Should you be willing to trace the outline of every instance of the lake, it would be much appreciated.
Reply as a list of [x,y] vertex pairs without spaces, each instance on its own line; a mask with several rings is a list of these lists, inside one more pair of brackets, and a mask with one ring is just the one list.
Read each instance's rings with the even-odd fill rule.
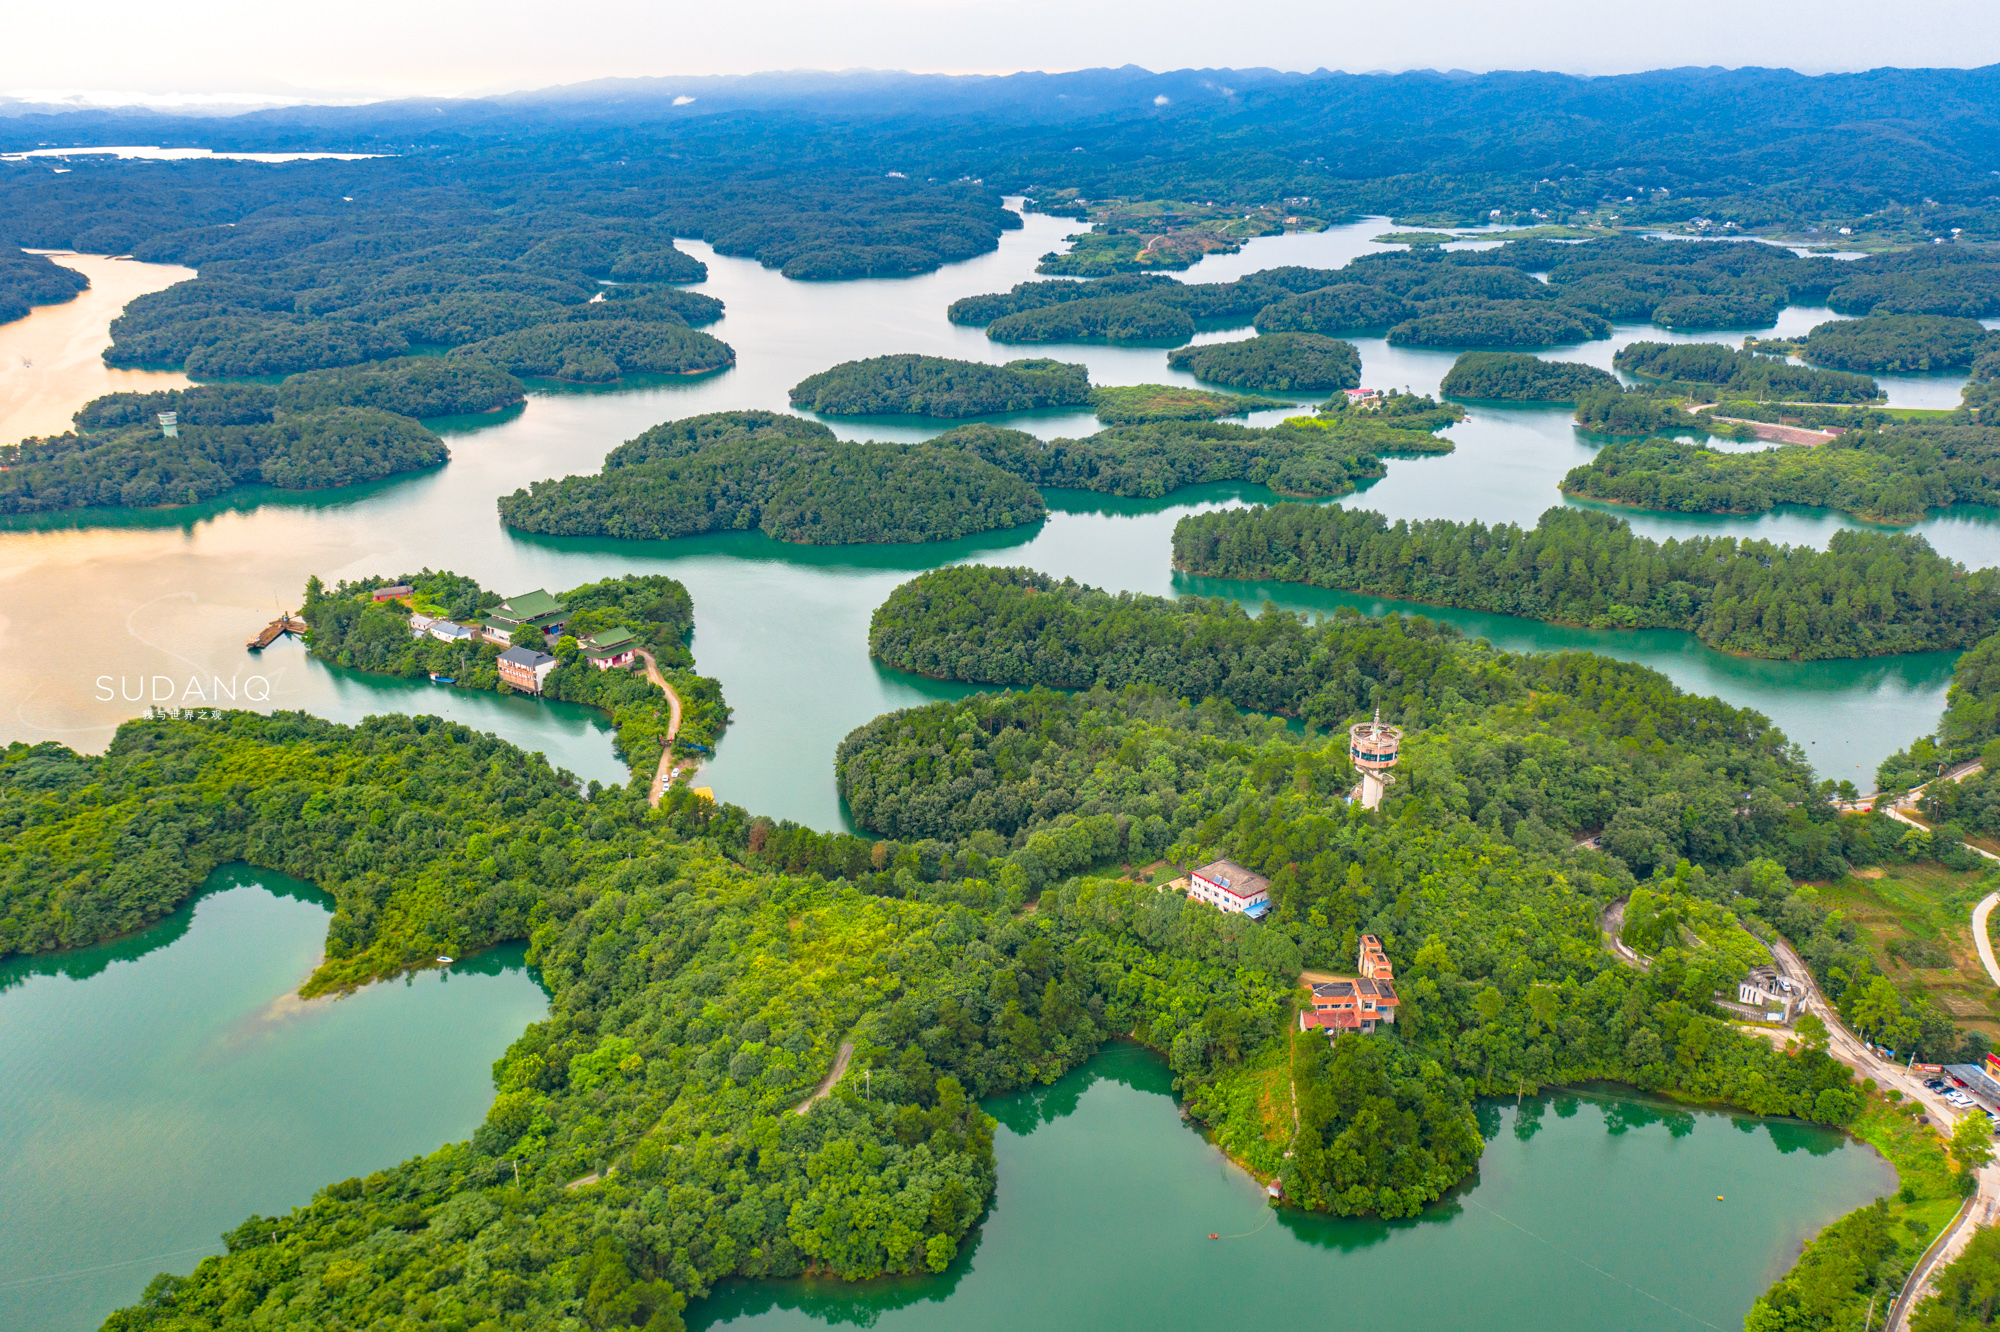
[[235,867],[218,870],[195,901],[128,939],[66,953],[0,962],[0,1264],[0,1328],[51,1332],[95,1328],[113,1308],[132,1302],[158,1270],[186,1272],[249,1215],[289,1211],[327,1183],[373,1171],[470,1134],[491,1102],[490,1064],[548,1005],[518,943],[336,999],[298,1001],[295,989],[319,962],[332,900],[309,885],[268,871]]
[[1675,1108],[1615,1087],[1479,1105],[1487,1147],[1477,1174],[1418,1219],[1401,1222],[1332,1218],[1270,1210],[1258,1186],[1183,1124],[1170,1094],[1171,1075],[1157,1055],[1120,1043],[1049,1088],[994,1099],[999,1185],[994,1208],[944,1275],[849,1285],[823,1281],[733,1283],[690,1312],[689,1329],[746,1332],[837,1325],[1006,1332],[1025,1327],[1139,1332],[1243,1323],[1591,1332],[1738,1328],[1753,1299],[1791,1263],[1802,1241],[1835,1217],[1895,1186],[1894,1172],[1871,1150],[1815,1126]]

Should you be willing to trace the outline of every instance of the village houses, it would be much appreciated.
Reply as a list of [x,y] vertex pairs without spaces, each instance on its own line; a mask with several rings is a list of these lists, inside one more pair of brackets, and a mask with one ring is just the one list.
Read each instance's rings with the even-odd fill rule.
[[1357,977],[1332,979],[1311,984],[1311,1008],[1299,1012],[1300,1031],[1326,1030],[1331,1039],[1346,1031],[1375,1032],[1378,1023],[1393,1024],[1400,1001],[1394,986],[1392,967],[1376,936],[1363,934],[1358,942]]

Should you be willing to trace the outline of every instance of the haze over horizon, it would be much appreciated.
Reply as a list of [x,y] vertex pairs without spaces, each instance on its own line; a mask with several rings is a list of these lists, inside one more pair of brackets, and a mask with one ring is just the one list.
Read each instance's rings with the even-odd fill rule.
[[1802,23],[1796,8],[1766,1],[1680,10],[1668,26],[1576,0],[1556,0],[1531,12],[1443,0],[1418,25],[1376,7],[1283,0],[1215,23],[1212,8],[1181,0],[1138,7],[1128,4],[1082,9],[1041,0],[875,0],[831,8],[786,0],[751,0],[726,10],[591,0],[554,28],[522,0],[500,0],[477,15],[431,1],[359,0],[331,27],[322,13],[273,11],[238,0],[212,0],[188,9],[163,10],[123,0],[21,12],[9,25],[16,37],[0,55],[0,98],[94,106],[147,104],[209,107],[481,96],[611,78],[860,70],[993,74],[1139,65],[1156,72],[1190,68],[1376,71],[1535,69],[1596,76],[1682,66],[1769,66],[1818,73],[1894,67],[1974,67],[2000,61],[2000,21],[1982,0],[1946,0],[1928,10],[1925,23],[1883,27],[1879,6],[1834,0]]

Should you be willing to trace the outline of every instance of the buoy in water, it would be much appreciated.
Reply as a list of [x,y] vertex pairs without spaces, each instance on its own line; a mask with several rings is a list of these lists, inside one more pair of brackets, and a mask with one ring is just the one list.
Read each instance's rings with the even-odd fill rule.
[[1215,1233],[1212,1233],[1207,1237],[1213,1240],[1219,1239],[1219,1234]]
[[1718,1201],[1723,1201],[1724,1199],[1723,1195],[1718,1195],[1717,1198]]

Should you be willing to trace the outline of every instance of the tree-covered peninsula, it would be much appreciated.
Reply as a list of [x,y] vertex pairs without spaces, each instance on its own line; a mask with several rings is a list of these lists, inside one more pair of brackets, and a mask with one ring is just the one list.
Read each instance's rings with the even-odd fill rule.
[[1624,521],[1606,514],[1555,507],[1533,527],[1440,520],[1390,522],[1378,513],[1326,506],[1282,504],[1191,515],[1177,523],[1173,546],[1176,568],[1212,577],[1282,581],[1598,628],[1674,628],[1691,632],[1716,649],[1760,657],[1812,660],[1968,648],[2000,627],[2000,572],[1972,571],[1935,553],[1922,537],[1847,531],[1835,533],[1827,550],[1724,537],[1658,541],[1636,535]]
[[1144,384],[1099,387],[1090,392],[1090,410],[1106,425],[1130,425],[1164,421],[1204,421],[1262,410],[1287,408],[1293,404],[1277,399],[1206,391],[1176,385]]
[[514,374],[585,383],[606,383],[633,374],[700,375],[724,369],[736,363],[734,349],[711,335],[674,323],[604,317],[546,323],[472,343],[453,351],[452,356],[495,364]]
[[414,357],[288,376],[279,387],[275,405],[291,413],[337,406],[371,407],[413,418],[437,418],[497,411],[524,401],[524,387],[516,377],[489,363],[461,357]]
[[[0,447],[0,514],[39,514],[86,507],[155,508],[199,503],[243,486],[262,484],[284,490],[314,490],[349,485],[439,465],[451,456],[444,442],[414,419],[370,407],[334,406],[299,412],[276,411],[274,391],[254,385],[244,390],[205,388],[146,394],[116,394],[95,400],[76,414],[77,430]],[[166,436],[154,413],[179,407],[185,413],[174,437]]]
[[[503,595],[455,573],[425,569],[419,573],[344,581],[329,590],[318,578],[309,579],[299,613],[308,626],[307,645],[312,656],[333,666],[416,679],[444,679],[459,688],[508,693],[513,688],[501,675],[498,658],[512,646],[552,655],[556,662],[540,684],[543,696],[600,708],[612,718],[618,750],[641,790],[652,779],[667,745],[671,709],[637,661],[631,667],[599,670],[581,653],[580,642],[625,630],[636,648],[648,652],[682,703],[682,723],[671,744],[674,754],[685,757],[712,750],[730,716],[716,681],[695,674],[688,644],[693,632],[693,604],[683,585],[662,575],[636,575],[590,583],[558,593],[553,600],[567,612],[554,637],[531,624],[511,629],[505,643],[480,635],[448,641],[411,628],[412,613],[474,630],[503,600]],[[409,587],[410,593],[379,601],[374,594],[390,587]]]
[[1715,343],[1668,343],[1641,341],[1622,346],[1612,359],[1615,368],[1652,381],[1658,392],[1708,400],[1716,398],[1843,404],[1860,404],[1882,401],[1883,394],[1870,376],[1835,370],[1817,370]]
[[1236,388],[1272,391],[1345,390],[1360,385],[1360,357],[1353,344],[1312,333],[1264,333],[1250,339],[1178,349],[1168,354],[1169,366],[1192,373],[1201,380]]
[[1785,503],[1831,508],[1874,522],[1912,523],[1932,509],[1956,503],[2000,502],[2000,427],[1950,423],[1899,423],[1875,429],[1851,431],[1816,446],[1785,446],[1762,451],[1730,452],[1656,439],[1608,445],[1592,461],[1569,471],[1560,485],[1565,494],[1669,512],[1759,513]]
[[999,365],[914,354],[899,354],[845,362],[802,380],[789,391],[791,406],[827,416],[908,414],[953,419],[989,414],[1087,405],[1091,400],[1088,370],[1084,365],[1044,359],[1022,359]]
[[984,425],[961,426],[934,439],[933,444],[963,449],[1035,485],[1153,499],[1186,485],[1217,481],[1250,481],[1296,497],[1336,497],[1386,473],[1380,456],[1449,453],[1454,445],[1433,433],[1455,419],[1447,412],[1396,420],[1357,412],[1292,418],[1270,428],[1204,421],[1161,421],[1108,428],[1086,438],[1042,440],[1025,432]]
[[1450,396],[1484,400],[1569,403],[1590,392],[1620,389],[1616,376],[1593,366],[1575,362],[1551,361],[1524,353],[1490,352],[1466,352],[1457,359],[1441,383],[1440,392]]
[[666,423],[612,450],[599,474],[538,482],[499,500],[500,519],[514,529],[548,535],[653,540],[704,533],[757,529],[778,540],[820,545],[946,540],[1038,521],[1046,508],[1033,486],[966,451],[940,445],[842,441],[822,424],[780,414],[748,411],[716,413]]
[[1392,344],[1420,347],[1534,347],[1566,345],[1610,336],[1610,323],[1587,311],[1546,301],[1468,299],[1437,302],[1389,330],[1388,339]]
[[0,324],[26,317],[34,306],[65,303],[89,287],[89,278],[76,270],[55,263],[45,255],[31,254],[12,246],[0,245]]

